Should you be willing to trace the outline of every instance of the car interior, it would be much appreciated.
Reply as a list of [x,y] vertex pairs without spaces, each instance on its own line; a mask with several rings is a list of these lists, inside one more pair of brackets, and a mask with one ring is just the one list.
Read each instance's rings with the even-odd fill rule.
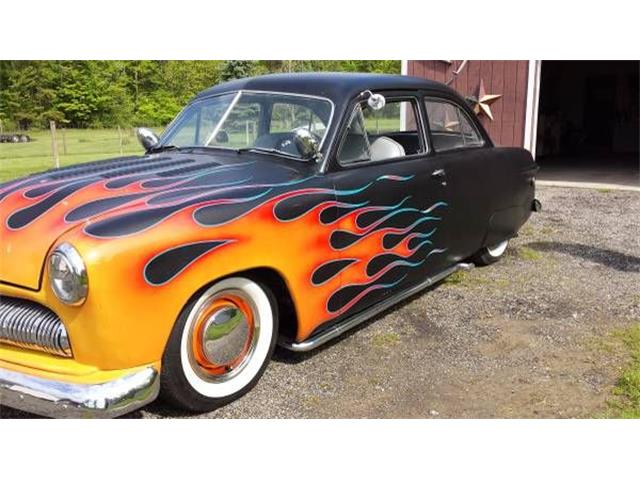
[[416,106],[412,100],[403,99],[390,99],[379,107],[368,105],[364,102],[356,106],[340,148],[338,155],[339,162],[344,165],[365,162],[373,162],[413,155],[423,152],[422,143],[416,127]]
[[279,133],[272,133],[260,135],[254,142],[253,147],[267,149],[273,149],[293,155],[298,155],[299,152],[294,142],[294,132],[281,132]]
[[406,131],[402,132],[388,132],[378,135],[369,135],[366,137],[360,133],[349,133],[346,135],[339,154],[340,162],[346,164],[367,161],[378,161],[420,153],[420,142],[417,131]]

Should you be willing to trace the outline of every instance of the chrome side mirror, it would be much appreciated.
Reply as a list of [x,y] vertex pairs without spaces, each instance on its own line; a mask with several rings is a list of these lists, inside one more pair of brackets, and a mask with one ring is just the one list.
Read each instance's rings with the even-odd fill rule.
[[369,90],[364,90],[366,91],[361,92],[360,97],[367,97],[367,104],[373,111],[377,111],[382,109],[386,104],[386,100],[384,96],[380,94],[375,94]]
[[300,127],[294,130],[294,142],[297,149],[303,159],[310,160],[316,160],[319,156],[319,142],[316,136],[311,133],[307,128]]
[[147,128],[136,128],[136,135],[139,141],[146,151],[156,146],[159,142],[159,138],[154,132]]

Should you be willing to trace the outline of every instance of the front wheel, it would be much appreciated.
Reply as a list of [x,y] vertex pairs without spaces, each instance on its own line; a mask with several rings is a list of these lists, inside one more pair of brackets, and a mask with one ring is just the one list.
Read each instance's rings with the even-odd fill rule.
[[267,287],[247,278],[233,277],[218,282],[193,299],[186,305],[175,324],[163,355],[161,378],[161,397],[177,407],[195,412],[207,412],[226,404],[248,392],[257,382],[266,368],[275,347],[278,328],[278,318],[277,305],[271,292]]
[[481,266],[485,266],[494,263],[500,259],[504,254],[507,248],[509,242],[507,239],[492,246],[484,247],[477,252],[471,259],[475,265]]

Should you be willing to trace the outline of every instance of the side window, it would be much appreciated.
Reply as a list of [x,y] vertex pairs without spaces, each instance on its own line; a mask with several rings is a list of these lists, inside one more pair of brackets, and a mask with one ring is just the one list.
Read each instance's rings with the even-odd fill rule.
[[413,100],[387,99],[386,105],[380,110],[374,111],[364,102],[357,104],[352,114],[338,153],[339,164],[346,165],[362,162],[372,162],[418,154],[425,152],[424,144],[416,125],[416,104]]
[[443,151],[462,148],[468,148],[482,146],[484,142],[473,124],[464,111],[456,105],[447,101],[436,99],[425,99],[425,103],[433,146],[436,151]]
[[305,106],[291,103],[273,103],[270,124],[270,133],[281,133],[290,132],[297,128],[303,127],[322,138],[326,129],[326,125],[324,121],[309,108]]

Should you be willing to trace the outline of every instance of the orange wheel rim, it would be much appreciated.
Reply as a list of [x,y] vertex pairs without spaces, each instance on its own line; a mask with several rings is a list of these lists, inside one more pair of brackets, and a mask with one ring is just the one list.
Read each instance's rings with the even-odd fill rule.
[[202,307],[195,320],[191,341],[191,347],[195,361],[202,370],[209,375],[216,376],[223,376],[237,368],[246,360],[253,344],[255,332],[255,323],[252,310],[246,300],[239,296],[230,294],[217,297]]

